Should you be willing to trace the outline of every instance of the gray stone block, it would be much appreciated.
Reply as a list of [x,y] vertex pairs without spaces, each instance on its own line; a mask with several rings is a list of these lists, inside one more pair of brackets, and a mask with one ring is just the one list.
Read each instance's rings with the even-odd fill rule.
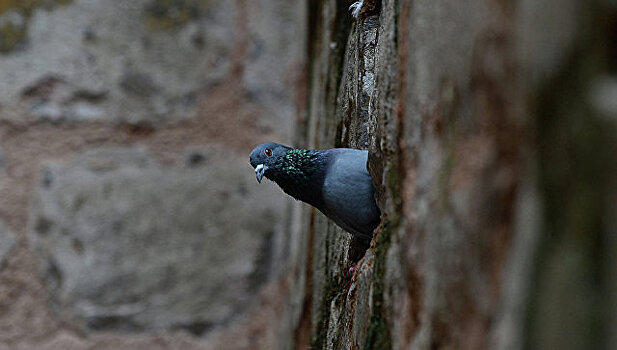
[[227,321],[248,306],[269,274],[275,229],[282,216],[280,197],[273,186],[258,188],[245,158],[219,152],[213,153],[202,166],[162,167],[145,152],[134,149],[108,149],[85,153],[67,165],[49,164],[43,174],[35,196],[30,221],[30,236],[42,261],[42,270],[53,305],[62,312],[67,312],[91,329],[118,330],[185,329],[195,334],[201,334],[211,328]]
[[[0,57],[2,68],[0,77],[8,88],[0,91],[0,103],[4,108],[3,118],[23,119],[26,114],[30,119],[50,121],[97,121],[150,122],[173,121],[187,117],[197,106],[196,95],[206,87],[221,80],[228,68],[233,42],[233,3],[225,1],[210,0],[195,8],[192,16],[182,16],[188,4],[201,2],[195,0],[183,2],[176,8],[157,8],[157,4],[170,2],[141,0],[116,2],[112,7],[105,1],[79,1],[49,10],[34,8],[24,25],[29,36],[20,49]],[[173,17],[177,14],[184,20],[178,21]]]
[[[154,0],[119,0],[112,7],[107,0],[75,0],[68,4],[47,9],[35,7],[19,23],[27,38],[20,45],[20,49],[0,56],[0,81],[4,82],[0,95],[0,109],[3,119],[31,120],[57,122],[107,121],[115,122],[146,123],[173,122],[192,116],[199,107],[200,96],[211,87],[222,83],[228,76],[233,61],[238,59],[246,71],[242,83],[259,105],[270,107],[265,115],[273,121],[289,126],[288,116],[294,113],[293,97],[284,83],[285,69],[292,69],[299,59],[303,45],[296,38],[296,5],[287,1],[248,2],[242,15],[233,1],[211,0],[166,1]],[[237,17],[249,14],[247,28],[237,28]],[[239,40],[246,40],[246,53],[234,52]]]

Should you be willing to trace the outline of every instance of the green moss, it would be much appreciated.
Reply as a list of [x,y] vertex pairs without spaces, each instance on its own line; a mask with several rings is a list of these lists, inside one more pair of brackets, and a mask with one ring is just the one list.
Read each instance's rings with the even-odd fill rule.
[[375,262],[373,274],[373,292],[372,299],[373,305],[365,346],[366,350],[372,350],[391,349],[391,336],[389,330],[384,303],[385,285],[386,257],[390,242],[390,238],[398,226],[398,222],[393,222],[385,219],[382,229],[379,235],[375,253]]
[[445,150],[445,156],[440,168],[438,175],[439,177],[439,182],[438,186],[439,192],[439,207],[442,213],[447,211],[449,201],[448,201],[450,189],[450,181],[452,173],[455,163],[455,147],[454,142],[448,142],[447,148]]
[[326,344],[327,336],[327,332],[329,327],[330,313],[330,305],[333,299],[337,297],[337,295],[341,293],[341,286],[334,278],[326,277],[327,281],[324,285],[322,302],[320,306],[316,328],[316,334],[311,340],[311,349],[324,349]]
[[44,7],[50,9],[57,5],[65,5],[71,3],[73,0],[0,0],[0,16],[5,15],[9,11],[14,11],[15,15],[23,17],[14,21],[5,17],[0,23],[0,53],[8,53],[16,49],[26,40],[27,36],[28,23],[31,15],[37,7]]
[[[326,39],[329,44],[330,49],[327,57],[328,60],[327,65],[328,69],[326,81],[324,103],[326,109],[333,118],[323,118],[325,130],[323,137],[327,140],[334,136],[334,147],[348,147],[348,140],[345,140],[342,134],[344,118],[341,112],[342,110],[338,100],[340,91],[339,88],[343,77],[345,58],[347,51],[347,43],[352,27],[351,18],[348,14],[346,2],[336,1],[336,16],[331,24],[333,29],[330,32],[331,36]],[[330,131],[335,131],[331,135]]]
[[57,5],[65,5],[70,3],[74,0],[0,0],[0,15],[8,11],[13,10],[18,12],[23,13],[29,16],[33,10],[39,7],[43,7],[47,9],[50,9]]
[[10,10],[17,10],[19,11],[33,8],[36,1],[32,0],[0,0],[0,14],[2,14]]
[[146,5],[144,10],[145,20],[149,28],[156,30],[163,30],[181,26],[200,17],[205,11],[209,1],[201,0],[153,0]]
[[26,27],[17,25],[9,22],[4,24],[0,26],[0,52],[5,53],[9,52],[13,50],[25,39],[26,33]]
[[458,117],[460,105],[460,94],[454,82],[448,79],[444,79],[441,83],[440,87],[439,102],[439,112],[442,119],[444,136],[445,157],[439,172],[439,202],[441,210],[444,211],[447,209],[450,189],[450,179],[456,162],[455,155],[457,140],[459,136]]
[[397,154],[387,164],[385,170],[385,178],[386,180],[384,185],[387,189],[389,194],[391,195],[398,213],[400,211],[402,204],[402,197],[401,182],[399,164],[399,159]]

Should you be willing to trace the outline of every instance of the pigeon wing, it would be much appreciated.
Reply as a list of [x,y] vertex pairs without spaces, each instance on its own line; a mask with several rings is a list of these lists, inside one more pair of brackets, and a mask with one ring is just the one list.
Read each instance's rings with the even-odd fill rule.
[[323,191],[324,207],[319,209],[340,226],[351,233],[364,238],[370,239],[374,228],[378,225],[380,213],[375,203],[373,186],[371,177],[367,170],[368,151],[349,149],[332,149],[330,154],[329,163],[324,180]]

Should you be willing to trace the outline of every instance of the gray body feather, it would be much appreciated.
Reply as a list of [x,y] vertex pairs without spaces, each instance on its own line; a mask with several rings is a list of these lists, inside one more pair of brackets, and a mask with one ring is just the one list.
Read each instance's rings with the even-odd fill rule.
[[351,233],[361,237],[370,239],[373,229],[378,225],[380,213],[375,204],[372,179],[367,170],[368,151],[349,149],[332,149],[328,167],[325,177],[322,191],[323,197],[323,208],[319,208],[323,213],[344,229]]

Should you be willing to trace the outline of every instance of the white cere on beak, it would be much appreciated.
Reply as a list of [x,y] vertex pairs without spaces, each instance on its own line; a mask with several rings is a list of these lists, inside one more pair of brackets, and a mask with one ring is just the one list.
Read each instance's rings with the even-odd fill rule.
[[258,182],[261,183],[261,181],[266,170],[267,170],[267,166],[266,166],[263,164],[258,164],[255,168],[256,177]]

